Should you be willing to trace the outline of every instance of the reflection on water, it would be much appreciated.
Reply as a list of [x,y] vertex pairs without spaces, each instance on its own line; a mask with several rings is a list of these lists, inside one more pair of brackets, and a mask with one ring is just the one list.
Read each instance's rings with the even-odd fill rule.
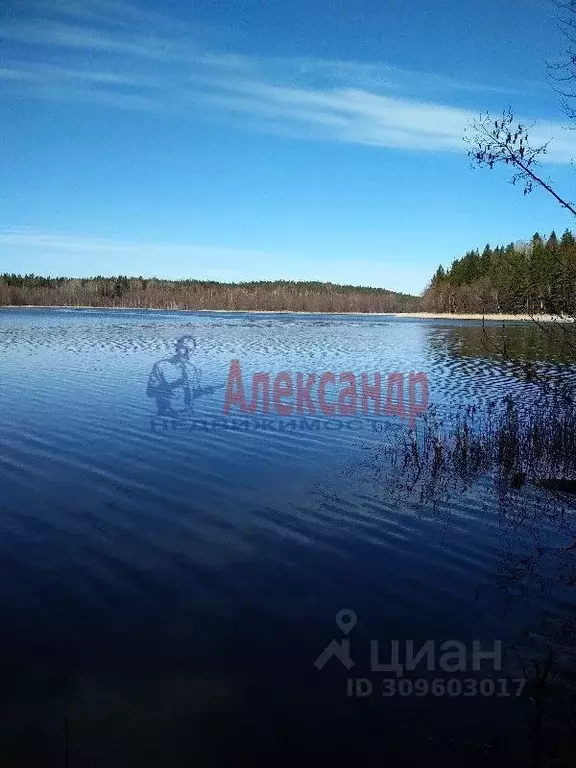
[[[490,483],[483,478],[435,507],[396,494],[389,470],[373,461],[380,445],[408,427],[393,417],[360,416],[352,429],[332,427],[324,416],[290,428],[263,428],[259,414],[251,414],[255,428],[229,429],[221,418],[230,360],[239,359],[247,376],[255,372],[395,372],[422,371],[428,374],[431,402],[448,413],[459,403],[484,403],[529,384],[487,344],[484,329],[466,323],[358,317],[167,312],[14,310],[0,312],[0,445],[2,533],[0,540],[3,688],[0,753],[6,764],[61,766],[67,751],[69,765],[142,766],[234,763],[289,765],[304,762],[342,764],[371,755],[395,765],[420,765],[423,759],[441,759],[444,765],[524,765],[533,752],[533,669],[553,645],[561,676],[553,714],[557,723],[572,661],[567,649],[574,580],[572,541],[553,516],[541,517],[542,496],[532,488],[504,515]],[[418,648],[451,640],[488,649],[503,641],[503,669],[460,670],[458,680],[518,679],[526,666],[531,683],[523,696],[439,694],[383,695],[384,679],[397,677],[394,670],[374,670],[369,641],[378,641],[381,665],[390,660],[391,642]],[[196,340],[193,362],[207,391],[194,404],[195,428],[150,428],[158,403],[146,394],[154,364],[174,357],[176,340],[189,335]],[[549,342],[535,342],[532,329],[519,325],[507,328],[507,340],[544,363]],[[335,657],[320,670],[313,663],[331,641],[346,640],[355,666],[349,670]],[[447,672],[421,664],[409,676],[423,688]],[[372,695],[350,696],[349,677],[371,681]],[[342,608],[353,612],[358,621],[346,634],[335,620]],[[165,385],[174,371],[161,370]]]

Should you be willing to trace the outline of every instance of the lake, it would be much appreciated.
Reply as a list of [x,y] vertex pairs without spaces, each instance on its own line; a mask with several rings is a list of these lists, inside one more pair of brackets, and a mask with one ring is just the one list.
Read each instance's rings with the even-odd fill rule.
[[[384,392],[391,374],[425,374],[428,401],[446,416],[467,403],[491,409],[494,400],[526,387],[512,362],[500,358],[477,323],[368,316],[203,313],[158,311],[13,309],[0,311],[0,463],[2,472],[0,558],[1,654],[3,687],[0,750],[3,766],[134,766],[352,764],[420,765],[431,758],[448,765],[525,765],[532,746],[534,709],[522,673],[550,642],[562,650],[558,673],[573,680],[571,650],[555,639],[574,607],[574,592],[552,578],[559,558],[534,559],[534,553],[557,553],[571,543],[550,517],[529,525],[516,516],[506,517],[489,478],[481,478],[437,503],[398,493],[393,470],[380,461],[382,447],[408,434],[408,386],[389,413],[362,412],[360,405],[340,416],[316,405],[315,413],[279,415],[275,396],[268,412],[242,410],[226,389],[232,361],[239,360],[248,408],[255,375],[284,373],[283,403],[295,395],[297,375],[351,372],[358,378],[380,372]],[[192,335],[197,345],[191,359],[208,391],[195,400],[193,415],[172,418],[149,389],[151,373],[160,360],[160,377],[171,378],[177,339]],[[546,344],[530,324],[508,324],[506,334],[518,350],[545,354]],[[534,491],[517,499],[522,510],[538,509],[543,502]],[[500,338],[502,326],[491,325],[493,338]],[[326,398],[336,400],[330,379]]]

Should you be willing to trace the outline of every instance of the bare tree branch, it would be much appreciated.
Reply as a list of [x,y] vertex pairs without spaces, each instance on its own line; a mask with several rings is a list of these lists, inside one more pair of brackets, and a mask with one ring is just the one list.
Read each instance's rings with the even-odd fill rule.
[[557,193],[549,182],[545,181],[543,177],[534,171],[538,166],[538,159],[547,152],[548,143],[534,147],[530,144],[528,128],[520,123],[516,124],[513,112],[509,109],[504,111],[500,119],[492,120],[489,113],[482,114],[478,120],[474,120],[471,126],[473,132],[472,136],[466,135],[465,140],[469,147],[468,155],[478,166],[492,169],[499,164],[510,166],[516,171],[512,179],[512,184],[523,183],[525,195],[531,193],[535,184],[544,189],[563,207],[576,216],[576,208],[568,201]]

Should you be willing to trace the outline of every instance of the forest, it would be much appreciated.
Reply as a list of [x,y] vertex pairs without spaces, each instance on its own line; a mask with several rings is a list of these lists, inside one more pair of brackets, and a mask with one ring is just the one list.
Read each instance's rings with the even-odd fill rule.
[[482,251],[470,250],[462,257],[453,261],[448,270],[440,266],[423,294],[422,310],[432,312],[463,313],[483,313],[574,314],[576,302],[576,238],[567,229],[559,239],[553,231],[547,239],[536,233],[529,242],[519,242],[493,248],[487,244]]
[[207,310],[257,311],[364,312],[397,312],[418,310],[420,298],[383,289],[317,282],[267,281],[236,283],[224,283],[212,281],[188,280],[173,281],[151,278],[119,276],[86,278],[44,277],[29,275],[3,274],[0,278],[0,306],[30,306],[111,307]]
[[469,251],[446,268],[440,265],[420,298],[384,289],[318,282],[266,281],[227,283],[189,279],[176,281],[153,278],[119,276],[115,277],[72,278],[9,274],[0,274],[0,306],[71,306],[245,311],[388,312],[478,313],[576,314],[576,237],[567,229],[559,239],[553,231],[547,238],[537,233],[530,240]]

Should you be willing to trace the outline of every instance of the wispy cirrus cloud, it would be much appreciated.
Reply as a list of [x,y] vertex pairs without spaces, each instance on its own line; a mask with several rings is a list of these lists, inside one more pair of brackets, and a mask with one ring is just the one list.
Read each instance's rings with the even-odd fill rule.
[[143,273],[143,265],[162,264],[162,276],[177,279],[191,277],[197,278],[234,281],[240,279],[241,271],[251,264],[261,264],[274,258],[274,254],[253,250],[220,247],[201,244],[119,240],[64,234],[58,234],[17,229],[0,229],[0,252],[3,264],[17,264],[20,272],[43,270],[43,274],[54,273],[54,264],[60,265],[58,273],[79,277],[94,276],[94,264],[98,264],[98,273],[106,275],[115,275],[119,273],[134,275]]
[[424,265],[413,265],[384,263],[381,258],[330,258],[324,261],[300,255],[187,243],[147,241],[131,241],[5,228],[0,230],[0,259],[2,271],[87,277],[99,274],[106,276],[122,274],[151,277],[157,273],[158,264],[162,265],[162,279],[200,279],[233,282],[256,280],[319,280],[342,284],[358,284],[358,276],[362,274],[362,284],[382,287],[405,292],[413,291],[415,286],[424,286],[429,276],[429,268]]
[[[88,7],[72,0],[50,4],[41,0],[30,6],[35,14],[5,24],[0,30],[6,52],[0,66],[4,94],[14,93],[63,101],[82,101],[121,109],[151,111],[184,118],[224,118],[248,125],[251,129],[284,134],[302,139],[327,140],[416,151],[463,152],[463,130],[479,112],[461,101],[502,93],[503,89],[432,74],[411,72],[381,63],[298,58],[264,58],[219,52],[202,44],[202,36],[197,30],[183,29],[174,19],[121,2],[98,0]],[[553,139],[547,158],[548,162],[567,163],[576,155],[576,138],[559,123],[544,120],[531,132],[535,142]]]
[[218,259],[222,257],[239,259],[252,258],[262,259],[270,255],[264,252],[231,248],[224,248],[186,243],[180,244],[176,243],[123,241],[101,238],[92,238],[46,233],[20,229],[0,229],[0,246],[47,251],[72,252],[82,256],[96,255],[104,253],[112,255],[140,254],[156,256],[167,253],[181,258],[186,256]]

